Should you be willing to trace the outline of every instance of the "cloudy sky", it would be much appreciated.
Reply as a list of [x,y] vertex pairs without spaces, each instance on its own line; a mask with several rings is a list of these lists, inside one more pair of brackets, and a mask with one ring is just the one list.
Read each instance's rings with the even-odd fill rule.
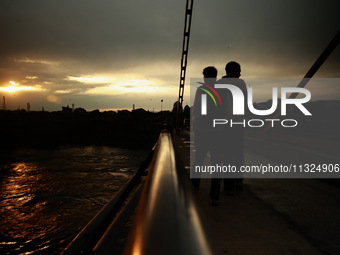
[[[160,110],[162,98],[164,109],[171,109],[178,96],[178,92],[185,5],[185,0],[17,0],[0,0],[0,96],[6,96],[7,109],[25,108],[28,101],[32,110],[41,110],[42,106],[49,111],[61,110],[61,106],[72,105],[90,110],[97,109],[132,109],[132,105],[149,110]],[[242,77],[247,78],[302,78],[340,28],[340,4],[338,0],[278,0],[274,1],[266,0],[195,0],[190,43],[187,76],[187,85],[194,78],[200,77],[204,66],[213,65],[219,70],[219,76],[224,75],[224,65],[233,59],[242,65]],[[319,70],[315,77],[328,78],[340,78],[340,47],[338,47]],[[334,93],[330,91],[329,97],[324,93],[326,99],[340,99],[339,89]],[[189,85],[185,91],[185,103],[189,103]]]

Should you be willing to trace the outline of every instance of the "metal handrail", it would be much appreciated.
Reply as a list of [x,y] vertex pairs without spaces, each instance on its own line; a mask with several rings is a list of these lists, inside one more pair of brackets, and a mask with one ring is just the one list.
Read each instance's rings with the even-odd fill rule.
[[202,254],[206,255],[213,254],[212,250],[206,235],[195,203],[191,193],[191,189],[186,186],[181,178],[177,168],[174,150],[170,134],[167,132],[162,132],[159,138],[152,162],[148,169],[149,173],[143,191],[135,219],[134,229],[130,235],[124,254],[148,254],[146,255],[161,254],[165,255],[169,254],[184,255],[193,254],[198,255]]

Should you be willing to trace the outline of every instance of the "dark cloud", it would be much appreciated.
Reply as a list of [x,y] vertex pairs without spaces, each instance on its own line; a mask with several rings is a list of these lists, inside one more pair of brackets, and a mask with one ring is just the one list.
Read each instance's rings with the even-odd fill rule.
[[[201,59],[211,59],[225,62],[235,58],[250,68],[256,65],[260,66],[277,67],[276,75],[296,75],[296,69],[302,69],[297,72],[303,75],[316,59],[340,28],[340,17],[338,13],[340,5],[339,1],[265,1],[229,1],[222,4],[218,1],[213,1],[215,5],[210,2],[203,8],[195,8],[195,13],[192,34],[191,55],[192,59],[202,54]],[[339,66],[340,53],[339,49],[335,52]]]
[[42,1],[19,1],[21,5],[7,2],[8,8],[2,8],[0,22],[7,25],[0,30],[6,40],[1,40],[0,47],[7,50],[1,53],[4,58],[8,57],[44,59],[50,58],[58,61],[72,59],[83,61],[90,66],[104,66],[108,63],[116,63],[118,68],[126,63],[139,62],[145,59],[156,59],[156,55],[167,56],[172,56],[171,50],[178,50],[178,41],[180,34],[178,28],[182,22],[182,14],[179,19],[173,16],[184,8],[180,1],[174,1],[164,4],[157,1],[91,1],[87,0],[77,1]]

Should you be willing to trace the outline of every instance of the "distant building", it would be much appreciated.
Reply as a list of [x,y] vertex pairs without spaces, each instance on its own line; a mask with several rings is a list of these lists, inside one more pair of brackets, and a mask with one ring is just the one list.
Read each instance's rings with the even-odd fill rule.
[[68,107],[70,106],[68,104],[67,107],[62,107],[62,111],[65,112],[72,112],[72,108]]
[[3,96],[3,106],[2,108],[5,112],[6,108],[6,103],[5,96]]
[[77,108],[73,111],[76,113],[86,113],[86,110],[84,108],[78,107],[80,108]]
[[184,113],[183,111],[184,118],[190,118],[190,109],[189,105],[186,105],[184,108]]

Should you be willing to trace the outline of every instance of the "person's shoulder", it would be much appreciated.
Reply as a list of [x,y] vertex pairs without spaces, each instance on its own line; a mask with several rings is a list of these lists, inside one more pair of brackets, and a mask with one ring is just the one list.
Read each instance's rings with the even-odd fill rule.
[[197,92],[202,92],[202,89],[206,88],[205,87],[203,84],[197,87]]
[[224,76],[221,79],[216,82],[216,84],[226,84],[233,85],[239,88],[245,93],[246,91],[246,84],[244,80],[239,78],[232,78]]
[[245,84],[244,80],[239,78],[233,78],[225,76],[224,76],[215,83],[220,84],[235,84],[233,85],[241,84]]
[[222,78],[218,80],[217,79],[216,84],[222,84],[226,82],[227,82],[228,78],[229,77],[224,76],[222,77],[220,77]]
[[199,97],[201,94],[206,93],[204,92],[205,86],[203,85],[201,85],[197,87],[196,90],[195,94],[195,98]]
[[244,83],[245,85],[245,81],[242,79],[238,78],[238,79],[240,83]]
[[239,79],[235,79],[235,83],[233,83],[234,85],[238,87],[244,92],[246,92],[246,88],[247,88],[245,81],[243,79],[237,78]]
[[237,81],[238,84],[246,85],[245,81],[242,79],[238,78]]

